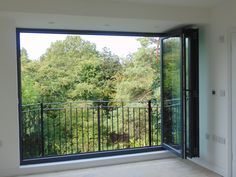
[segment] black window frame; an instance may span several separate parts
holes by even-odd
[[[22,101],[21,68],[21,57],[20,34],[22,33],[26,33],[49,34],[57,34],[80,35],[90,35],[113,36],[122,36],[153,37],[161,37],[165,36],[165,33],[157,33],[135,32],[112,31],[106,31],[84,30],[78,30],[56,29],[48,29],[28,28],[16,28],[16,40],[17,62],[17,66],[18,98],[18,104],[19,126],[19,139],[20,144],[19,148],[20,152],[20,165],[27,165],[44,163],[55,162],[75,160],[79,160],[83,159],[103,157],[130,154],[146,152],[151,152],[155,151],[166,150],[161,146],[156,146],[140,148],[132,148],[128,149],[99,152],[83,153],[70,155],[50,157],[44,157],[29,159],[23,159],[23,152],[22,143],[21,139],[23,138],[22,125],[23,120],[22,117],[22,111],[21,109]]]
[[[20,28],[16,28],[16,40],[17,62],[17,66],[18,102],[19,127],[19,134],[20,144],[19,148],[20,152],[20,165],[26,165],[43,163],[54,162],[66,161],[73,160],[78,160],[92,158],[121,155],[137,153],[146,152],[150,152],[164,150],[166,149],[162,146],[149,147],[141,148],[135,148],[120,150],[109,151],[88,153],[84,153],[72,155],[58,156],[52,157],[48,157],[29,159],[23,159],[22,142],[21,140],[23,136],[22,129],[22,111],[21,109],[22,101],[21,68],[21,57],[20,34],[23,33],[28,33],[55,34],[88,35],[121,36],[126,36],[149,37],[156,37],[165,38],[169,32],[159,33],[134,32],[112,31],[106,31],[84,30],[78,30],[56,29],[52,29]],[[197,125],[194,127],[190,127],[198,130],[197,134],[192,135],[195,139],[195,143],[194,145],[199,147],[199,119],[193,122]],[[199,156],[199,148],[198,151],[191,152],[191,156]],[[199,76],[191,76],[195,79],[199,79]],[[195,52],[194,54],[197,59],[199,54]],[[199,48],[197,43],[193,43],[195,47]],[[182,28],[179,30],[183,30],[186,28]],[[194,101],[199,102],[199,99]],[[199,117],[199,110],[197,114]],[[199,88],[199,85],[195,86]]]

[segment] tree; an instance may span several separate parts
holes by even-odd
[[[23,104],[30,103],[43,102],[42,107],[33,105],[23,108],[24,128],[28,131],[24,131],[25,146],[30,146],[29,150],[26,149],[26,153],[24,157],[40,157],[42,153],[37,146],[44,143],[46,155],[63,155],[74,152],[87,152],[92,144],[90,144],[92,133],[97,132],[97,129],[101,128],[102,146],[107,147],[107,150],[111,149],[114,144],[126,147],[131,147],[140,146],[141,143],[146,146],[147,144],[145,137],[147,132],[147,118],[146,103],[138,103],[139,108],[131,107],[130,110],[123,103],[115,105],[109,100],[147,100],[159,98],[160,78],[158,57],[159,59],[159,42],[157,38],[142,38],[138,39],[141,45],[137,52],[131,54],[121,61],[119,57],[115,55],[106,47],[100,52],[96,49],[96,45],[84,40],[78,36],[69,36],[64,40],[53,43],[39,61],[29,59],[26,50],[22,48],[21,62],[22,60],[22,90]],[[74,107],[71,102],[81,101],[82,100],[106,100],[109,102],[104,102],[102,108],[100,104],[95,110],[94,103],[87,103]],[[43,142],[33,145],[32,142],[35,141],[35,137],[41,133],[39,122],[43,121],[44,129],[44,133],[48,135]],[[157,111],[153,111],[153,126],[159,126],[156,113]],[[123,132],[128,130],[129,123],[135,132],[131,137],[126,133]],[[77,145],[82,138],[88,146],[83,150],[83,147]],[[131,118],[139,115],[140,121],[131,120]],[[101,123],[99,128],[97,120],[101,115]],[[117,122],[113,122],[114,113],[117,118]],[[52,102],[63,102],[63,104],[52,104]],[[98,148],[98,142],[95,142],[95,148]],[[93,137],[97,141],[98,137]],[[154,142],[159,142],[158,138]],[[31,154],[33,149],[35,154]],[[113,107],[106,106],[111,104]],[[39,139],[37,142],[43,141]],[[97,109],[100,110],[99,114]]]
[[[32,61],[28,58],[28,55],[26,49],[22,48],[21,53],[21,63],[22,65],[21,69],[21,73],[22,81],[21,79],[22,85],[22,100],[23,104],[28,104],[37,103],[39,99],[40,96],[37,90],[37,84],[35,80],[35,71],[37,67],[37,63]]]
[[[163,66],[165,68],[164,70],[163,77],[165,78],[164,83],[164,88],[165,92],[164,96],[165,96],[164,100],[177,99],[181,98],[180,97],[180,83],[181,79],[180,72],[181,68],[180,57],[180,44],[179,40],[174,38],[175,39],[169,39],[166,41],[164,45],[165,45],[163,53],[164,53]]]
[[[43,102],[61,102],[81,100],[92,100],[103,99],[107,100],[112,99],[115,92],[114,75],[119,71],[120,67],[119,57],[114,55],[107,48],[102,52],[97,52],[95,44],[85,41],[78,36],[69,36],[63,41],[58,41],[52,44],[50,47],[42,57],[38,63],[37,71],[34,71],[34,81],[37,86],[36,90],[40,96]],[[32,61],[32,63],[36,63],[36,61]]]
[[[141,46],[138,51],[127,57],[129,57],[124,64],[122,69],[117,76],[117,84],[116,89],[117,87],[117,92],[116,99],[127,100],[149,100],[153,98],[157,100],[160,96],[159,90],[160,84],[160,71],[159,67],[160,67],[159,63],[157,59],[157,52],[159,49],[158,43],[158,39],[154,38],[149,38],[139,38],[138,41],[140,42]]]

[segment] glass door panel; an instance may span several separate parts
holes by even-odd
[[[162,112],[162,144],[165,148],[174,152],[183,158],[192,157],[199,157],[199,92],[198,59],[198,29],[184,29],[174,33],[169,33],[166,38],[162,38],[161,45],[162,43],[161,51],[162,55],[161,90]]]
[[[173,36],[175,37],[170,37],[162,39],[162,104],[163,138],[163,145],[167,148],[175,152],[180,155],[182,154],[183,144],[183,134],[182,103],[182,38],[177,36]]]
[[[189,29],[184,31],[184,38],[185,44],[184,42],[185,60],[185,106],[186,128],[186,132],[185,130],[186,138],[186,156],[190,158],[199,156],[199,95],[199,90],[198,86],[199,88],[198,61],[198,30],[196,29]]]

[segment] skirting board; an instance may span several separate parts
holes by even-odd
[[[214,164],[213,164],[201,159],[202,158],[198,158],[194,159],[188,159],[194,163],[196,163],[198,165],[208,169],[220,175],[225,176],[226,176],[226,172],[224,168],[221,167]]]

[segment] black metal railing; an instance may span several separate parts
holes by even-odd
[[[28,159],[51,157],[85,153],[127,149],[157,146],[161,145],[161,128],[160,107],[158,103],[149,101],[137,102],[100,101],[80,101],[82,102],[64,103],[44,103],[28,105],[23,105],[21,108],[22,123],[21,128],[21,148],[23,160]]]
[[[182,129],[181,110],[180,99],[173,99],[171,100],[164,100],[163,113],[162,117],[163,116],[165,117],[165,121],[163,121],[163,125],[165,128],[163,134],[164,132],[164,141],[166,144],[170,144],[174,146],[180,146],[182,142]]]

